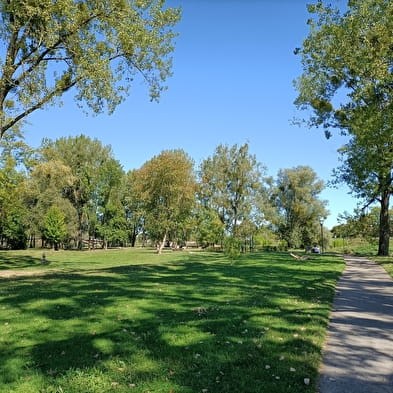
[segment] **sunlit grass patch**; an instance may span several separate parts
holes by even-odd
[[[50,254],[51,264],[41,268],[45,275],[1,279],[0,300],[0,392],[72,392],[171,392],[175,393],[210,392],[220,393],[239,392],[315,392],[317,374],[335,283],[344,265],[340,259],[319,255],[307,261],[297,261],[285,254],[278,253],[245,255],[236,262],[230,262],[222,254],[206,253],[164,253],[161,257],[143,250],[118,250],[111,252],[63,252]],[[7,253],[7,264],[28,270],[29,253]],[[303,378],[311,378],[311,385],[305,385]]]
[[[391,256],[387,257],[373,257],[373,261],[374,260],[379,264],[393,277],[393,257]]]

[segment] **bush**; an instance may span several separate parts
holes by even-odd
[[[239,257],[241,253],[241,248],[242,242],[238,239],[231,237],[229,237],[225,239],[224,244],[224,253],[227,257],[231,259],[235,259]]]
[[[26,228],[23,221],[23,213],[16,211],[11,211],[7,216],[3,225],[3,236],[5,239],[9,248],[16,250],[19,249],[27,249],[27,241]]]

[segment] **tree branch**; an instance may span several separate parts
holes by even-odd
[[[78,79],[74,79],[76,80],[72,81],[65,86],[64,87],[55,89],[34,105],[30,107],[21,113],[17,116],[13,118],[6,124],[0,128],[0,140],[4,134],[8,129],[12,127],[18,122],[30,114],[43,106],[48,102],[54,97],[62,94],[67,91],[75,85],[78,81]]]

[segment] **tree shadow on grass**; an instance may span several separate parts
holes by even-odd
[[[0,256],[0,270],[17,269],[25,268],[42,266],[41,263],[41,258],[37,258],[30,256],[22,255],[24,256],[18,256],[12,255],[8,256],[5,252],[2,252]]]
[[[12,376],[7,382],[15,385],[32,367],[44,376],[44,388],[56,384],[68,392],[80,392],[80,381],[75,375],[75,370],[84,370],[85,377],[98,385],[97,369],[102,372],[100,381],[110,390],[114,381],[117,391],[126,391],[134,384],[137,392],[148,391],[200,392],[205,389],[209,392],[303,392],[312,391],[312,386],[304,386],[303,377],[316,378],[320,347],[313,341],[313,334],[322,335],[318,327],[327,325],[328,300],[334,296],[333,282],[339,275],[326,269],[323,274],[301,269],[301,264],[285,264],[285,257],[280,255],[269,263],[248,258],[229,265],[215,255],[206,259],[191,255],[170,265],[123,266],[71,274],[54,274],[46,278],[12,279],[3,291],[0,306],[10,309],[9,325],[1,327],[14,335],[7,337],[6,351],[0,351],[0,374]],[[9,365],[21,358],[33,365],[10,372]],[[26,331],[24,318],[33,322]],[[301,331],[302,326],[309,326],[312,320],[310,331]],[[97,385],[91,392],[105,391]],[[314,308],[306,308],[311,302],[316,304]]]

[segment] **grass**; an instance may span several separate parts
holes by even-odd
[[[0,252],[1,268],[39,271],[40,275],[0,279],[0,392],[15,393],[98,393],[108,392],[163,393],[252,393],[256,392],[293,393],[316,392],[318,368],[336,281],[344,266],[339,258],[317,255],[310,260],[298,261],[283,253],[249,254],[232,263],[221,254],[207,253],[165,253],[159,256],[147,250],[117,250],[108,252],[47,252],[48,265],[40,265],[40,251]],[[304,384],[304,378],[310,378],[310,385]]]
[[[393,258],[392,256],[386,257],[381,257],[377,256],[372,258],[374,260],[384,268],[393,279]]]

